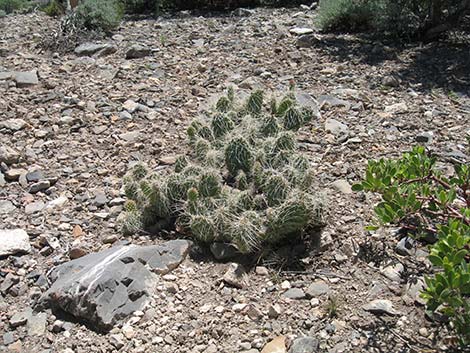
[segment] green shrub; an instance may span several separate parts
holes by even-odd
[[[31,5],[29,0],[0,0],[0,11],[2,11],[6,13],[7,14],[27,8]]]
[[[262,90],[252,93],[246,101],[239,103],[234,97],[234,92],[230,90],[206,115],[192,122],[188,129],[190,153],[177,159],[173,170],[168,174],[151,173],[142,165],[138,165],[128,172],[124,180],[124,188],[132,206],[119,218],[123,231],[127,233],[138,230],[155,230],[176,227],[179,231],[190,233],[195,240],[206,243],[216,241],[231,242],[243,253],[255,253],[267,246],[273,246],[299,237],[310,229],[322,225],[325,202],[322,196],[312,190],[312,171],[308,159],[298,151],[294,133],[280,127],[290,110],[269,112],[265,109]],[[307,109],[300,107],[290,93],[291,108],[296,108],[303,125],[313,114]],[[269,138],[266,134],[266,121],[276,125],[276,129],[269,129]],[[137,228],[136,215],[140,215],[140,224]]]
[[[470,164],[456,164],[453,177],[445,177],[435,166],[437,159],[427,154],[424,147],[416,147],[410,153],[405,153],[401,159],[395,160],[382,159],[378,161],[369,161],[365,178],[361,183],[353,186],[356,191],[372,191],[381,194],[382,200],[374,209],[380,224],[397,224],[410,235],[418,238],[423,237],[437,236],[437,241],[431,248],[429,259],[436,269],[435,277],[425,278],[427,286],[422,295],[427,301],[428,311],[447,315],[451,320],[452,327],[456,332],[462,345],[470,345],[470,271]],[[370,230],[378,227],[371,226]]]
[[[83,0],[77,7],[75,12],[73,15],[80,24],[87,29],[96,30],[101,30],[105,32],[109,32],[117,28],[121,21],[123,14],[123,6],[119,0]]]
[[[65,9],[63,5],[57,0],[53,0],[41,10],[48,14],[46,15],[53,17],[57,17],[61,16],[65,13]]]

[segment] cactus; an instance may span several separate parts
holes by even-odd
[[[241,170],[248,174],[250,174],[252,166],[254,162],[252,152],[250,147],[248,143],[244,137],[239,136],[232,139],[227,145],[225,151],[225,161],[227,168],[232,176],[235,176],[239,170]]]
[[[275,136],[280,130],[280,129],[279,125],[275,116],[269,115],[264,117],[263,118],[262,123],[260,129],[261,134],[266,137],[271,136]]]
[[[206,111],[187,128],[189,139],[190,152],[177,158],[173,171],[168,169],[152,172],[142,164],[136,165],[124,178],[124,191],[129,199],[118,225],[127,234],[142,231],[154,231],[163,228],[191,234],[195,240],[203,242],[223,241],[232,243],[242,252],[264,254],[263,249],[274,248],[275,244],[300,235],[311,228],[320,226],[324,223],[325,202],[322,196],[311,190],[315,175],[306,156],[299,152],[294,132],[310,120],[314,115],[312,111],[298,106],[292,92],[278,103],[274,98],[266,109],[263,105],[263,91],[253,92],[244,103],[235,104],[235,92],[230,87],[226,97],[221,97],[214,108]]]
[[[286,130],[291,130],[296,131],[305,124],[303,113],[295,107],[291,105],[286,111],[283,116],[283,125]]]
[[[197,187],[199,192],[201,196],[206,197],[216,197],[220,194],[221,188],[221,183],[222,181],[220,175],[215,171],[209,170],[200,176],[200,179]]]
[[[188,158],[186,156],[182,155],[180,156],[178,156],[175,162],[175,164],[174,169],[176,173],[178,173],[182,172],[185,167],[188,166],[189,162]]]
[[[217,239],[217,228],[211,218],[207,216],[203,215],[195,215],[191,217],[189,223],[189,227],[191,231],[193,236],[199,241],[204,242],[211,242]]]
[[[247,112],[252,114],[256,116],[257,115],[258,115],[262,112],[263,104],[263,95],[264,95],[263,91],[259,90],[254,92],[249,96],[249,97],[247,101],[246,108]]]
[[[281,175],[273,174],[268,176],[263,186],[263,190],[266,197],[267,202],[270,207],[278,205],[283,202],[286,198],[289,191],[289,182]],[[273,172],[268,171],[265,173],[270,174]]]
[[[216,114],[212,121],[212,126],[213,134],[215,138],[219,138],[223,136],[234,128],[234,124],[233,122],[227,115],[223,114]]]

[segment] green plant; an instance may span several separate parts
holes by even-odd
[[[221,97],[215,106],[198,119],[194,120],[187,129],[190,152],[177,158],[173,171],[166,174],[151,173],[145,166],[138,164],[131,169],[124,178],[124,188],[127,196],[136,207],[126,211],[119,219],[123,229],[127,233],[137,225],[136,215],[139,214],[141,229],[176,228],[191,235],[195,239],[204,243],[217,241],[233,243],[241,253],[266,253],[266,249],[301,236],[311,229],[322,225],[325,203],[323,195],[312,191],[312,184],[307,182],[313,174],[308,159],[298,151],[294,133],[281,127],[287,112],[273,114],[265,110],[263,92],[259,91],[252,93],[245,102],[237,102],[233,89],[229,89],[226,96]],[[303,111],[294,99],[289,102],[291,107]],[[272,127],[266,137],[266,124],[267,120]]]
[[[431,247],[429,259],[436,268],[436,276],[425,278],[427,286],[422,295],[427,301],[427,307],[432,312],[438,311],[450,316],[452,326],[457,333],[462,344],[470,344],[470,276],[469,268],[470,254],[470,164],[455,164],[453,176],[445,177],[436,167],[437,158],[427,153],[424,147],[418,146],[398,160],[382,159],[378,161],[369,161],[364,180],[352,188],[357,191],[370,191],[379,193],[383,200],[373,209],[381,225],[398,224],[406,232],[414,237],[438,240]],[[369,226],[372,231],[379,226]]]
[[[93,30],[100,30],[106,32],[110,32],[118,27],[121,21],[123,14],[123,6],[119,0],[83,0],[78,5],[75,12],[70,16],[74,16],[79,25],[85,28]]]
[[[61,16],[65,13],[65,9],[63,4],[58,0],[52,0],[42,9],[47,15],[53,17],[57,17]]]
[[[27,0],[0,0],[0,11],[2,11],[6,13],[7,14],[27,8],[31,5],[31,2]]]

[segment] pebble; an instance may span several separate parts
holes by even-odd
[[[305,293],[302,289],[298,288],[291,288],[284,292],[283,295],[285,297],[291,299],[297,300],[306,298],[306,294]]]
[[[387,314],[393,316],[401,314],[393,308],[393,303],[389,300],[380,299],[376,299],[364,305],[363,308],[365,310],[371,312],[375,314]]]

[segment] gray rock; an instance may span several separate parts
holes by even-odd
[[[363,308],[365,310],[375,314],[387,314],[392,316],[399,315],[401,314],[398,311],[393,308],[393,304],[390,300],[376,299],[364,305]]]
[[[4,174],[0,171],[0,186],[2,186],[6,185],[6,182]]]
[[[28,182],[37,182],[44,178],[44,176],[42,172],[38,170],[37,170],[30,172],[26,174],[26,178]]]
[[[29,319],[32,315],[32,310],[33,309],[29,308],[27,310],[20,312],[16,313],[11,317],[9,322],[11,327],[15,328],[26,324]]]
[[[45,207],[45,203],[41,201],[37,201],[26,205],[25,208],[25,213],[29,215],[32,214],[42,211]]]
[[[312,298],[320,296],[329,293],[330,291],[328,284],[323,281],[316,281],[312,283],[311,283],[307,289],[306,291],[306,295],[308,298]]]
[[[184,240],[173,240],[158,246],[115,246],[100,252],[87,255],[56,267],[50,274],[51,286],[41,299],[41,303],[46,306],[64,311],[80,319],[88,321],[95,330],[107,331],[134,312],[143,308],[154,291],[158,278],[157,274],[165,274],[177,267],[185,258],[189,250],[191,243]]]
[[[47,180],[42,180],[38,182],[33,184],[30,186],[29,193],[34,194],[40,191],[42,191],[48,189],[50,186],[50,182]]]
[[[0,200],[0,214],[5,215],[3,214],[8,214],[14,211],[16,208],[11,201],[7,200]]]
[[[301,107],[310,109],[312,111],[315,118],[320,118],[321,116],[319,109],[318,101],[309,94],[305,92],[299,91],[295,92],[295,97],[298,104]]]
[[[123,133],[119,135],[118,134],[119,138],[127,142],[135,142],[141,139],[141,133],[138,131],[130,131],[132,132]]]
[[[391,265],[386,267],[381,271],[384,276],[391,280],[396,282],[400,282],[401,280],[401,275],[404,270],[404,266],[400,263],[395,264],[397,265]]]
[[[228,268],[222,279],[227,285],[237,288],[243,288],[246,271],[244,267],[240,264],[234,263],[230,263],[232,264],[229,264]]]
[[[337,98],[333,96],[329,95],[322,95],[318,97],[318,101],[320,106],[320,108],[326,108],[343,107],[347,109],[348,111],[351,107],[351,103],[345,100]]]
[[[18,162],[20,157],[20,155],[17,151],[12,148],[5,145],[1,145],[3,146],[0,146],[0,163],[4,163],[8,165],[10,165]]]
[[[81,56],[91,56],[95,54],[99,55],[97,56],[102,56],[107,55],[113,53],[117,51],[117,47],[115,45],[107,43],[92,43],[88,42],[82,44],[77,47],[76,47],[74,51],[76,55]]]
[[[215,243],[211,243],[210,248],[210,250],[213,255],[216,259],[220,261],[224,261],[232,259],[240,255],[240,253],[237,248],[232,245],[233,244],[216,242]]]
[[[40,336],[44,335],[46,329],[47,317],[46,313],[38,313],[40,314],[29,316],[27,323],[27,327],[28,335],[31,336]]]
[[[410,256],[414,254],[415,250],[415,240],[409,237],[403,237],[397,244],[395,248],[395,251],[399,254],[403,256]]]
[[[99,191],[95,193],[95,197],[93,201],[93,204],[98,207],[102,207],[106,205],[108,201],[108,199],[105,193],[101,191]]]
[[[145,57],[149,55],[150,55],[151,51],[149,47],[139,44],[135,44],[128,48],[128,49],[126,53],[126,59],[136,59]]]
[[[6,347],[15,341],[14,334],[11,332],[5,332],[3,336],[3,343]]]
[[[284,297],[295,300],[307,298],[305,293],[302,289],[298,288],[291,288],[284,292],[283,295]]]
[[[336,136],[340,138],[345,139],[347,138],[349,134],[349,130],[347,126],[344,124],[334,119],[327,119],[325,123],[325,131],[329,132]]]
[[[415,137],[415,141],[419,143],[429,144],[432,143],[433,139],[433,133],[431,132],[424,132],[419,134]]]
[[[341,179],[342,180],[337,180],[331,184],[332,187],[340,192],[344,194],[350,194],[352,193],[352,189],[350,183],[349,185],[348,181]]]
[[[124,348],[125,342],[124,335],[120,333],[118,334],[114,334],[110,335],[109,341],[113,347],[114,346],[116,349],[120,350],[123,346]]]
[[[319,351],[319,342],[317,339],[310,337],[301,337],[294,340],[289,350],[289,353],[315,353]]]
[[[311,47],[319,41],[315,35],[311,34],[305,34],[307,35],[302,35],[297,38],[296,42],[296,46],[299,48],[307,48]]]
[[[15,72],[13,78],[13,79],[16,83],[16,87],[22,88],[37,85],[39,82],[38,78],[37,73],[36,71],[32,71],[28,72]]]
[[[0,230],[0,257],[3,256],[15,254],[26,253],[30,252],[31,248],[28,235],[24,230],[20,229],[14,229],[12,230]]]
[[[0,122],[0,127],[1,127],[14,131],[18,131],[22,129],[26,126],[26,121],[22,119],[7,119],[9,120],[1,121]]]

